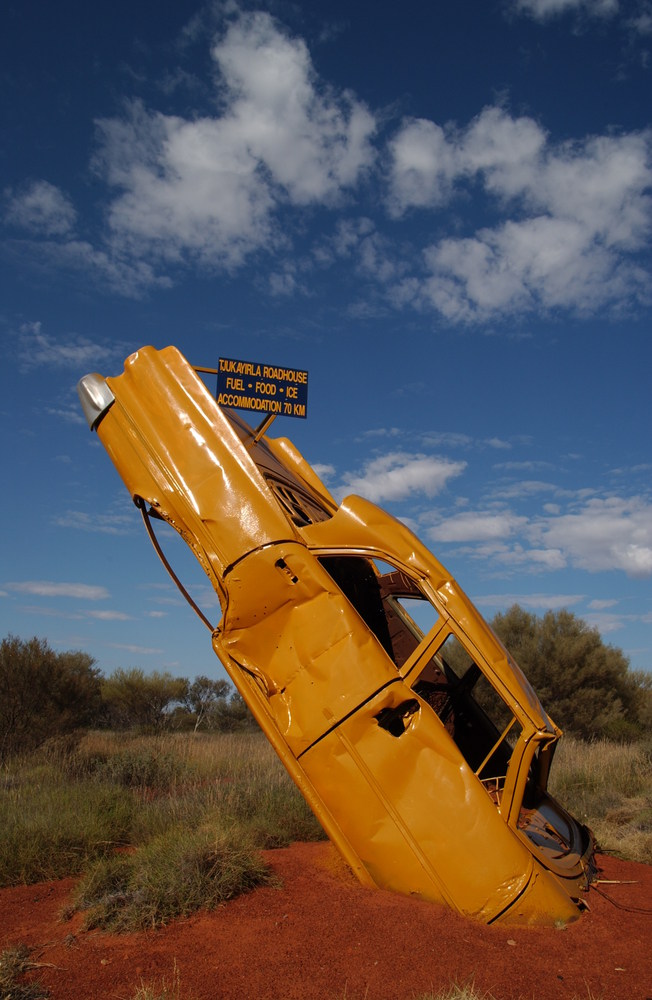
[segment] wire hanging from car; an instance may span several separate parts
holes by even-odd
[[[148,534],[156,552],[167,571],[181,593],[198,616],[212,633],[214,631],[214,627],[195,602],[177,576],[163,552],[152,525],[150,515],[146,508],[146,502],[140,497],[135,497],[134,501],[141,513]]]
[[[626,905],[618,902],[602,890],[598,888],[597,884],[592,883],[590,887],[592,889],[617,908],[627,912],[644,914],[645,915],[652,915],[652,908],[639,907]],[[619,884],[613,881],[609,884]]]

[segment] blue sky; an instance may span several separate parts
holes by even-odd
[[[214,367],[222,356],[308,369],[310,376],[308,420],[278,419],[272,432],[290,436],[337,496],[358,491],[409,522],[489,618],[515,601],[538,614],[567,606],[627,653],[634,668],[652,669],[652,455],[650,450],[652,174],[652,2],[639,0],[459,0],[454,4],[339,2],[236,4],[38,2],[22,0],[5,8],[2,33],[1,273],[0,328],[4,348],[0,384],[3,528],[0,546],[0,631],[90,653],[104,672],[132,665],[190,676],[221,671],[205,629],[168,581],[111,462],[83,421],[74,386],[87,371],[118,374],[127,355],[142,346],[176,344],[194,365]],[[172,559],[210,609],[208,589],[182,546],[170,539]]]

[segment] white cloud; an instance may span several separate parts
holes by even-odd
[[[531,14],[536,20],[544,21],[551,17],[570,12],[576,12],[588,15],[590,17],[608,17],[618,12],[619,6],[618,0],[514,0],[514,7],[523,13]]]
[[[448,139],[443,129],[432,121],[418,119],[407,122],[388,144],[391,163],[389,203],[390,215],[401,216],[408,207],[433,207],[441,204],[449,197],[452,183],[459,170],[455,147]]]
[[[355,493],[375,502],[388,501],[399,501],[415,494],[422,494],[431,497],[442,491],[446,486],[449,480],[460,475],[466,467],[466,462],[457,462],[430,456],[400,452],[393,452],[386,455],[370,460],[360,474],[348,473],[343,477],[339,493]]]
[[[8,240],[4,247],[5,253],[20,264],[46,274],[63,272],[92,281],[101,289],[130,298],[138,298],[149,288],[169,288],[173,284],[168,276],[157,274],[150,261],[129,253],[126,248],[115,243],[103,249],[85,240],[69,238],[39,240]]]
[[[465,542],[474,541],[483,542],[500,540],[510,537],[527,525],[527,519],[507,511],[495,512],[480,512],[466,511],[442,520],[437,524],[429,528],[427,532],[429,538],[436,542]]]
[[[44,179],[32,182],[23,192],[15,193],[10,189],[5,191],[7,206],[5,212],[5,221],[11,225],[19,227],[39,235],[48,236],[59,236],[66,235],[73,229],[76,219],[76,212],[70,199],[56,187]]]
[[[493,468],[502,471],[535,471],[539,469],[554,469],[555,465],[549,461],[533,459],[535,460],[512,461],[497,463],[494,464]]]
[[[647,190],[652,182],[652,131],[606,136],[591,136],[583,140],[554,145],[543,129],[530,117],[513,118],[501,107],[487,107],[464,129],[437,130],[437,143],[420,143],[420,159],[413,158],[407,170],[402,145],[412,146],[415,129],[424,134],[428,123],[406,122],[388,147],[392,160],[388,209],[391,215],[440,206],[445,187],[449,200],[469,183],[481,189],[500,211],[514,216],[492,227],[483,227],[471,235],[445,238],[424,247],[425,278],[419,282],[404,282],[397,287],[402,298],[434,308],[452,322],[484,321],[500,315],[561,308],[583,313],[612,304],[645,300],[650,294],[649,276],[633,255],[648,246],[652,227],[652,202]],[[431,181],[444,174],[447,183]]]
[[[374,120],[365,107],[346,93],[340,96],[318,87],[307,48],[303,40],[286,37],[267,13],[259,12],[240,16],[213,50],[213,56],[223,76],[231,103],[230,118],[237,126],[240,140],[268,170],[296,204],[328,201],[345,187],[355,184],[362,169],[370,164],[369,137],[374,128]]]
[[[297,279],[294,267],[288,262],[282,271],[271,273],[268,280],[270,294],[274,297],[278,297],[291,296],[300,290],[301,286]]]
[[[610,614],[602,613],[591,613],[583,617],[590,626],[598,629],[601,634],[607,634],[621,629],[632,622],[636,620],[636,616]]]
[[[60,270],[90,279],[105,290],[136,298],[152,288],[168,288],[179,265],[230,271],[243,267],[257,251],[277,254],[272,269],[255,280],[273,297],[310,294],[306,271],[346,259],[370,294],[350,307],[351,315],[371,316],[390,307],[436,312],[452,323],[487,323],[505,317],[563,310],[582,315],[650,302],[652,291],[648,258],[652,228],[652,131],[597,135],[557,144],[531,115],[512,115],[502,106],[486,107],[463,127],[419,118],[404,119],[382,147],[373,145],[377,116],[350,91],[334,89],[317,76],[305,41],[288,33],[268,12],[242,12],[229,2],[199,19],[198,24],[219,16],[226,25],[211,50],[214,69],[214,113],[170,115],[131,100],[120,115],[97,122],[98,148],[92,165],[108,185],[105,240],[92,242],[75,234],[76,212],[68,197],[50,182],[40,179],[21,192],[5,191],[6,221],[25,228],[33,238],[8,240],[4,252],[45,272]],[[336,218],[331,238],[320,237],[300,258],[292,253],[293,232],[307,233],[306,208],[319,207],[339,212],[354,206],[348,217]],[[519,11],[541,18],[566,9],[604,14],[616,9],[614,0],[514,0]],[[383,192],[388,219],[371,220]],[[368,193],[361,184],[367,179],[377,186]],[[398,226],[406,216],[418,224]]]
[[[501,500],[527,497],[546,492],[556,491],[557,487],[550,483],[536,480],[526,480],[524,481],[518,481],[510,485],[501,487],[492,491],[492,498]]]
[[[385,437],[394,438],[402,437],[406,434],[403,429],[396,427],[380,427],[376,428],[372,428],[365,431],[358,437],[358,440],[363,440],[371,438],[381,438]]]
[[[644,299],[648,293],[648,277],[636,263],[627,264],[620,256],[595,239],[586,226],[576,220],[540,216],[517,222],[507,222],[494,230],[482,229],[472,238],[443,240],[425,250],[424,259],[430,275],[420,289],[424,300],[452,322],[483,322],[495,316],[561,308],[586,315],[611,304]]]
[[[18,360],[23,372],[39,367],[60,368],[69,368],[77,372],[89,369],[115,357],[116,347],[109,348],[78,335],[55,339],[43,332],[41,321],[24,323],[20,328],[17,340]]]
[[[325,266],[331,265],[338,258],[352,259],[356,272],[364,278],[370,278],[391,297],[395,296],[397,284],[406,274],[410,265],[411,251],[398,247],[390,237],[378,231],[373,223],[366,216],[353,219],[344,219],[337,222],[333,235],[319,241],[313,252],[313,258],[318,265]],[[367,302],[363,305],[373,311],[373,304]]]
[[[575,220],[593,238],[602,240],[605,246],[631,250],[639,249],[649,239],[651,224],[650,212],[651,202],[648,192],[651,179],[650,156],[651,135],[649,130],[643,133],[631,133],[618,136],[593,136],[582,142],[566,143],[550,150],[532,184],[526,177],[522,189],[530,204],[548,210],[554,217]]]
[[[648,1],[641,3],[637,12],[630,18],[626,22],[627,26],[637,35],[648,35],[652,34],[652,4]]]
[[[98,159],[110,184],[121,188],[122,192],[111,204],[109,218],[115,244],[134,257],[151,253],[169,263],[177,263],[189,254],[201,264],[219,264],[230,269],[240,264],[252,249],[274,243],[270,216],[274,201],[268,186],[258,172],[258,164],[245,145],[238,140],[234,123],[208,119],[189,121],[146,111],[142,105],[132,104],[126,118],[99,122],[103,146]]]
[[[421,435],[423,443],[434,447],[467,448],[473,444],[473,439],[469,436],[465,434],[457,432],[439,432],[427,431]]]
[[[320,463],[315,463],[311,466],[321,480],[326,481],[335,474],[335,468],[332,464]]]
[[[581,13],[588,16],[603,17],[608,17],[618,12],[619,8],[618,0],[513,0],[512,5],[513,9],[520,13],[527,14],[537,20],[542,21],[567,13]]]
[[[9,582],[4,585],[11,591],[46,597],[66,597],[94,601],[107,599],[110,595],[105,587],[78,583],[66,583],[47,581],[24,581],[22,582]]]
[[[161,648],[149,647],[133,644],[108,643],[109,648],[120,650],[131,653],[135,655],[160,655],[165,651]]]
[[[74,529],[91,533],[114,535],[126,535],[137,529],[137,522],[134,522],[133,507],[129,502],[126,494],[120,493],[112,500],[107,500],[101,509],[90,512],[79,509],[69,509],[52,517],[52,523],[58,527]]]
[[[527,559],[546,568],[551,571],[558,570],[565,568],[567,564],[566,559],[562,551],[558,549],[538,549],[534,548],[527,551]]]
[[[333,235],[319,242],[313,251],[314,256],[318,263],[326,265],[332,264],[337,257],[348,257],[356,251],[364,238],[375,232],[375,226],[371,219],[364,216],[353,219],[341,219],[336,222]]]
[[[533,536],[538,537],[545,547],[558,548],[567,554],[568,558],[574,565],[590,571],[621,570],[633,577],[640,578],[652,575],[652,505],[643,498],[592,498],[578,511],[543,520],[533,526]]]
[[[391,214],[400,215],[415,207],[433,208],[450,199],[457,185],[477,179],[483,182],[488,190],[501,195],[516,194],[531,186],[532,173],[544,152],[547,141],[547,134],[533,119],[525,117],[513,118],[500,107],[486,107],[465,129],[449,126],[444,129],[432,122],[406,120],[388,146],[390,174],[388,204]],[[416,136],[421,137],[418,144],[419,156],[405,154],[414,147]],[[432,177],[440,179],[433,184]]]
[[[91,611],[87,613],[87,616],[102,621],[123,621],[132,620],[132,616],[122,612],[107,610],[100,610],[96,611]]]
[[[495,437],[487,439],[484,443],[488,446],[497,450],[510,450],[512,447],[511,443],[502,439]]]
[[[509,566],[527,567],[532,571],[538,571],[542,569],[553,571],[564,569],[567,565],[567,558],[560,549],[548,548],[525,547],[517,543],[512,549],[506,551],[502,557],[502,561]]]
[[[434,543],[455,544],[458,552],[473,559],[489,561],[495,566],[555,571],[571,566],[589,571],[621,571],[634,578],[645,578],[652,575],[652,505],[646,498],[596,497],[588,491],[588,495],[573,499],[564,513],[559,505],[546,505],[540,515],[521,515],[507,508],[462,511],[445,518],[439,512],[421,516],[422,533]],[[609,607],[609,602],[595,604],[594,611]],[[521,496],[517,489],[513,495]]]
[[[69,423],[75,424],[82,426],[87,424],[78,407],[71,407],[48,407],[44,410],[48,415]],[[55,460],[64,463],[69,463],[72,461],[69,456],[57,456]]]
[[[240,14],[211,51],[221,79],[222,116],[187,119],[147,111],[140,103],[132,104],[126,117],[98,122],[102,142],[96,163],[111,185],[123,189],[112,204],[109,217],[116,244],[136,254],[152,253],[168,262],[191,258],[205,265],[232,268],[240,265],[253,250],[282,245],[284,237],[274,218],[275,210],[284,203],[300,206],[336,203],[345,191],[355,185],[373,158],[369,139],[376,125],[368,109],[348,93],[335,94],[317,80],[304,41],[287,36],[267,13]]]
[[[543,593],[523,594],[509,593],[505,594],[494,594],[477,596],[473,599],[479,607],[494,607],[499,609],[508,608],[515,604],[538,611],[557,610],[564,608],[569,608],[583,601],[585,595],[569,594],[547,594]]]

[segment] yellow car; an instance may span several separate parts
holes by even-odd
[[[545,712],[525,676],[451,576],[406,526],[361,497],[349,496],[339,505],[290,441],[252,430],[235,411],[220,408],[198,375],[176,348],[144,348],[127,358],[123,375],[109,379],[93,373],[80,380],[79,393],[90,428],[96,431],[141,512],[156,545],[151,515],[170,523],[193,550],[218,595],[222,619],[214,626],[196,609],[211,630],[214,651],[325,830],[361,882],[436,901],[483,922],[554,924],[576,919],[593,872],[594,841],[590,831],[569,815],[546,791],[552,756],[561,732]]]

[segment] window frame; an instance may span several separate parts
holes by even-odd
[[[363,558],[373,563],[377,573],[376,562],[384,563],[403,573],[437,612],[438,619],[399,669],[378,638],[368,626],[353,603],[349,603],[396,671],[398,677],[412,690],[428,661],[432,659],[450,635],[455,637],[486,680],[505,704],[512,717],[520,727],[520,732],[514,744],[506,771],[504,784],[496,806],[499,815],[516,834],[524,837],[517,826],[530,766],[538,747],[550,741],[551,734],[540,734],[533,730],[530,719],[516,698],[503,684],[499,686],[486,659],[447,610],[444,601],[436,597],[425,578],[416,575],[410,567],[387,552],[363,547],[320,546],[310,549],[328,573],[327,567],[321,561],[330,557]],[[478,782],[488,791],[482,780],[464,757],[456,743],[456,748]],[[506,734],[503,733],[487,759],[494,753]],[[411,622],[420,630],[418,623]],[[349,600],[342,590],[343,598]]]

